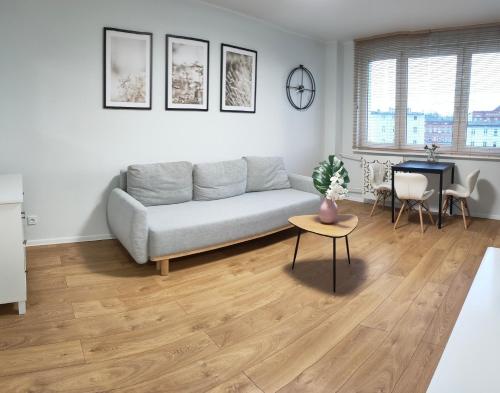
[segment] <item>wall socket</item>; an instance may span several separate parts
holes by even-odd
[[[27,215],[26,218],[27,225],[33,226],[38,224],[38,216],[36,215]]]

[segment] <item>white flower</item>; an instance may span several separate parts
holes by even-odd
[[[331,178],[331,183],[325,194],[325,197],[330,200],[338,200],[345,199],[347,195],[348,191],[343,185],[345,183],[343,178],[337,171]]]

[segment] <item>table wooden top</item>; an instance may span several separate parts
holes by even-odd
[[[356,215],[346,214],[342,214],[338,216],[338,221],[334,224],[324,224],[320,222],[318,215],[304,215],[291,217],[288,221],[293,225],[306,231],[320,235],[335,238],[343,237],[349,235],[357,226],[358,222],[358,218]]]

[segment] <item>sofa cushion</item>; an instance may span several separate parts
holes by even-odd
[[[290,188],[290,184],[283,160],[281,157],[244,157],[247,163],[247,183],[246,192],[263,191]]]
[[[288,218],[295,215],[308,214],[313,214],[318,211],[320,203],[320,196],[313,194],[293,189],[284,189],[254,193],[247,193],[231,198],[208,201],[192,201],[181,204],[148,207],[149,239],[149,253],[150,257],[166,256],[257,235],[283,227],[288,224]]]
[[[205,201],[226,198],[242,194],[244,193],[246,188],[247,168],[246,162],[242,159],[210,163],[195,164],[193,172],[194,190],[194,199],[200,201]]]
[[[192,180],[192,164],[188,162],[172,162],[168,163],[163,163],[136,165],[129,166],[127,172],[127,192],[145,206],[164,205],[179,203],[192,200],[193,185]]]

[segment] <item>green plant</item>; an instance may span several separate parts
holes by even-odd
[[[320,162],[318,166],[314,170],[312,176],[314,186],[318,191],[328,199],[334,200],[346,198],[345,197],[348,191],[347,186],[350,181],[347,170],[345,168],[343,162],[334,155],[330,155],[327,160]]]

